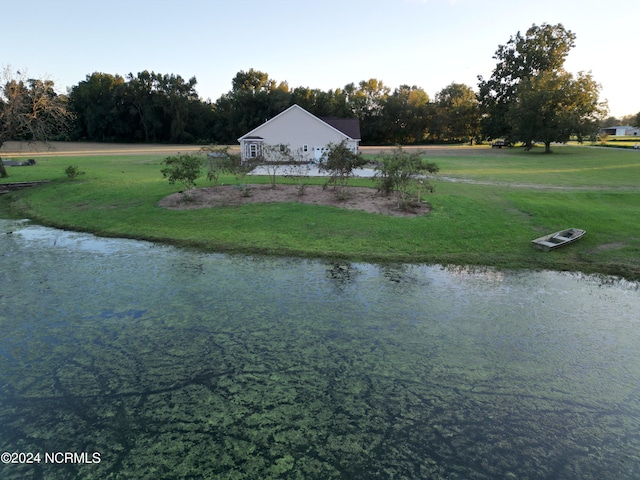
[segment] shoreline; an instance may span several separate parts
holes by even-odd
[[[611,183],[586,187],[570,181],[563,185],[528,182],[527,171],[513,178],[517,185],[501,181],[496,175],[468,181],[464,179],[433,178],[438,183],[435,194],[423,198],[432,208],[427,215],[402,218],[356,211],[329,205],[305,205],[294,197],[273,204],[259,203],[236,205],[237,199],[218,208],[213,204],[196,211],[170,211],[162,209],[157,203],[178,189],[166,184],[157,171],[159,158],[148,152],[148,146],[138,146],[142,161],[114,145],[102,151],[108,156],[83,154],[90,145],[64,143],[67,148],[78,148],[73,156],[68,153],[53,156],[34,167],[16,167],[9,182],[51,179],[49,185],[0,196],[0,216],[13,219],[30,218],[34,223],[66,230],[92,233],[98,236],[137,239],[211,252],[318,258],[344,261],[492,267],[501,270],[546,270],[579,272],[619,277],[634,281],[640,280],[640,266],[637,259],[637,227],[628,221],[635,216],[636,189],[623,181],[617,183],[619,168],[637,168],[624,160],[612,166]],[[561,172],[573,166],[572,160],[593,150],[568,147],[570,154],[551,158],[477,149],[449,147],[444,154],[432,149],[435,158],[461,169],[471,165],[483,167],[486,158],[491,168],[499,162],[520,168],[521,158],[548,168],[548,160],[563,162]],[[567,223],[591,232],[587,238],[554,254],[535,253],[529,244],[531,239],[559,229]],[[67,162],[66,156],[88,174],[75,180],[68,180],[63,172]],[[250,182],[256,184],[256,194],[269,193],[266,178],[257,176]],[[369,179],[361,178],[352,187],[371,186]],[[612,200],[604,205],[597,200],[602,195],[610,195]],[[231,176],[224,179],[225,185],[234,185],[239,181]],[[172,147],[151,146],[155,153]],[[585,166],[588,175],[593,165],[600,166],[592,161]],[[323,180],[314,178],[308,185],[319,185]]]
[[[607,277],[607,281],[625,281],[635,283],[640,289],[640,275],[634,272],[626,275],[621,265],[609,265],[610,268],[600,268],[596,265],[576,262],[558,269],[548,265],[538,265],[522,262],[513,263],[500,261],[490,262],[475,261],[464,256],[452,255],[448,261],[442,257],[432,258],[422,256],[410,257],[402,254],[381,256],[377,255],[352,255],[333,252],[327,253],[277,248],[238,247],[232,244],[218,244],[213,247],[198,242],[176,238],[162,238],[140,234],[107,233],[97,230],[64,225],[44,219],[8,216],[0,208],[0,219],[6,220],[23,221],[68,232],[86,233],[99,238],[110,238],[142,241],[182,249],[193,250],[209,254],[276,257],[316,260],[320,259],[337,263],[350,263],[425,265],[457,269],[471,269],[501,271],[547,271],[585,275]],[[539,252],[547,255],[553,252]]]

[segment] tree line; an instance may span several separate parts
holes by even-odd
[[[552,142],[563,142],[576,135],[579,139],[595,135],[600,125],[614,121],[606,118],[607,106],[599,100],[600,86],[589,73],[580,72],[575,76],[564,70],[564,62],[575,41],[575,34],[560,25],[534,25],[523,34],[519,32],[495,51],[496,65],[489,79],[478,77],[477,93],[471,86],[454,82],[437,92],[433,99],[419,86],[401,85],[393,90],[374,78],[327,91],[305,87],[290,88],[287,82],[273,80],[267,73],[252,69],[238,72],[232,80],[232,89],[215,101],[201,99],[196,91],[197,79],[146,71],[124,75],[94,72],[62,95],[55,94],[51,81],[20,80],[25,98],[37,94],[36,85],[45,85],[46,94],[55,105],[64,104],[73,118],[67,137],[77,141],[231,144],[239,137],[296,103],[316,116],[352,117],[360,119],[362,143],[383,145],[464,142],[501,138],[508,142],[523,142],[527,147],[542,141],[548,150]],[[0,90],[0,141],[37,138],[37,134],[26,129],[16,129],[11,118],[18,104],[26,111],[37,103],[17,102],[15,92],[16,79],[8,79]],[[624,119],[640,125],[640,114]]]
[[[480,135],[480,119],[477,99],[472,88],[466,85],[453,83],[438,93],[432,102],[422,87],[403,85],[391,91],[381,80],[373,79],[327,91],[305,87],[289,88],[287,82],[277,82],[264,72],[252,69],[238,72],[232,80],[232,89],[214,102],[202,100],[196,92],[196,77],[186,80],[180,76],[145,71],[124,76],[97,72],[91,74],[68,91],[69,108],[77,118],[70,135],[72,140],[122,142],[216,143],[220,144],[235,143],[237,138],[296,103],[318,117],[360,118],[363,142],[373,144],[400,144],[467,141]]]
[[[69,135],[72,140],[80,140],[104,142],[156,142],[189,143],[205,140],[210,132],[212,107],[200,100],[195,89],[197,82],[195,77],[187,80],[178,75],[143,71],[136,75],[130,74],[125,77],[97,72],[87,76],[85,80],[70,89],[68,93],[68,105],[76,120]]]

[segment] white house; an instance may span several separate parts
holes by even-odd
[[[360,140],[360,131],[359,120],[354,118],[317,117],[295,104],[238,139],[243,160],[260,156],[262,152],[262,145],[268,145],[275,146],[280,145],[287,146],[293,151],[299,151],[304,158],[309,161],[319,161],[328,148],[328,144],[338,144],[344,141],[351,150],[357,153]]]
[[[600,132],[601,134],[604,133],[608,135],[617,136],[640,136],[640,128],[629,126],[613,126],[611,127],[606,127],[601,129]]]

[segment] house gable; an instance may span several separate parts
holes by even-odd
[[[336,144],[345,141],[349,147],[356,151],[360,140],[359,135],[359,124],[357,119],[322,119],[313,115],[298,105],[293,105],[276,116],[239,138],[243,159],[257,156],[256,152],[260,145],[287,145],[294,151],[300,151],[307,160],[317,159],[330,143]]]

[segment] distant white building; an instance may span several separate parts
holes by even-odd
[[[297,105],[293,105],[276,116],[239,138],[242,158],[244,160],[261,156],[263,145],[280,145],[287,146],[293,151],[299,151],[307,161],[319,161],[327,150],[329,144],[338,144],[344,141],[353,152],[357,153],[361,138],[359,120],[354,118],[317,117]]]
[[[613,127],[608,127],[600,129],[600,133],[609,135],[614,136],[640,136],[640,128],[629,126],[611,126]]]

